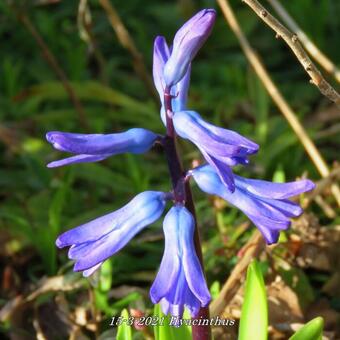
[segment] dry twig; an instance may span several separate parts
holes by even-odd
[[[298,25],[278,0],[267,0],[275,10],[282,20],[287,26],[291,31],[295,32],[304,47],[307,51],[314,59],[317,62],[329,73],[333,75],[338,82],[340,82],[340,71],[329,58],[325,55],[318,48],[310,39]]]
[[[324,79],[321,73],[318,69],[313,63],[307,54],[304,50],[300,43],[297,35],[292,33],[284,26],[274,17],[256,0],[241,0],[244,2],[270,27],[276,32],[277,36],[281,37],[287,44],[291,49],[296,56],[298,60],[302,65],[311,78],[311,82],[316,85],[322,94],[335,103],[340,107],[340,96],[336,90]],[[220,3],[222,1],[217,1]]]
[[[250,45],[239,25],[232,9],[227,0],[217,0],[218,3],[229,25],[237,37],[244,52],[247,58],[270,95],[286,119],[289,123],[304,147],[309,156],[322,177],[326,177],[329,176],[330,171],[327,164],[311,139],[299,121],[292,109],[282,95],[270,77],[268,73],[258,57]],[[331,187],[332,192],[339,206],[340,206],[340,192],[339,188],[335,183]]]
[[[210,311],[211,317],[215,317],[221,315],[226,305],[227,306],[238,290],[241,284],[244,277],[244,273],[246,270],[250,262],[253,258],[257,257],[262,250],[264,246],[264,241],[262,236],[258,230],[255,230],[252,236],[245,245],[242,249],[243,254],[239,261],[234,268],[229,277],[222,288],[220,293],[218,297],[211,303],[210,307]]]
[[[19,19],[31,34],[42,51],[45,58],[48,63],[54,71],[62,83],[62,84],[70,99],[73,104],[78,115],[79,122],[85,130],[88,130],[89,126],[83,107],[80,101],[69,82],[68,78],[59,64],[57,60],[31,21],[27,14],[22,13],[18,13],[18,17]]]
[[[0,142],[4,143],[8,148],[10,151],[14,152],[18,151],[20,149],[21,139],[18,135],[16,130],[12,129],[9,128],[1,124],[0,125]]]
[[[92,21],[91,14],[87,0],[80,0],[78,7],[78,15],[77,19],[78,23],[78,27],[81,39],[82,39],[88,44],[90,51],[93,55],[97,63],[99,68],[100,76],[104,84],[108,85],[108,79],[105,68],[106,62],[103,55],[99,49],[98,50],[98,45],[92,30]]]
[[[303,206],[304,210],[317,196],[324,194],[325,190],[330,187],[335,183],[339,182],[340,178],[340,167],[336,165],[329,174],[328,176],[323,178],[316,182],[316,188],[312,191],[307,194],[306,193],[306,197],[303,201]]]
[[[145,84],[148,91],[157,102],[159,102],[158,96],[153,85],[151,78],[145,66],[144,60],[142,55],[137,48],[133,40],[114,7],[112,5],[109,0],[99,0],[99,2],[105,11],[109,19],[110,23],[116,34],[119,41],[124,48],[128,50],[131,55],[133,59],[133,65],[136,72],[141,79]]]

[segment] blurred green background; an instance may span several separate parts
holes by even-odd
[[[161,221],[142,232],[118,254],[105,263],[102,271],[88,280],[82,279],[80,274],[72,274],[72,264],[68,261],[66,251],[57,251],[54,243],[57,235],[63,231],[118,208],[142,190],[169,190],[170,183],[164,156],[159,148],[144,155],[120,155],[98,163],[73,165],[65,168],[47,169],[45,164],[62,157],[45,140],[45,132],[56,130],[84,133],[105,133],[122,131],[132,127],[141,127],[160,132],[164,130],[159,115],[159,104],[134,70],[131,55],[119,42],[103,7],[95,0],[88,1],[87,27],[78,12],[79,1],[14,0],[0,2],[0,231],[0,338],[33,339],[40,333],[48,339],[79,338],[111,338],[115,330],[109,327],[109,319],[125,306],[149,314],[152,306],[148,298],[148,291],[161,259],[163,248]],[[164,35],[169,43],[182,23],[200,8],[212,7],[218,10],[216,25],[210,37],[193,62],[188,106],[199,112],[210,122],[235,130],[260,144],[260,152],[251,158],[251,166],[235,170],[238,174],[270,180],[289,181],[305,175],[317,182],[320,177],[295,134],[271,100],[243,54],[238,43],[214,1],[172,1],[140,0],[118,1],[111,0],[144,59],[146,67],[151,76],[153,41],[156,35]],[[261,263],[269,281],[280,274],[301,305],[301,322],[308,317],[306,313],[321,300],[327,307],[326,330],[335,334],[340,308],[339,292],[323,289],[339,272],[333,248],[325,253],[327,265],[314,266],[314,261],[299,264],[300,249],[296,250],[297,238],[300,247],[310,243],[317,248],[323,246],[313,235],[330,234],[330,242],[339,237],[339,219],[335,217],[336,205],[327,188],[322,193],[322,204],[312,201],[303,220],[305,230],[296,228],[283,235],[281,244],[262,253]],[[247,37],[330,166],[337,158],[339,151],[339,111],[310,84],[308,76],[287,47],[246,5],[234,0],[232,5]],[[238,260],[238,252],[254,231],[243,214],[216,199],[209,198],[193,187],[208,281],[216,295]],[[335,62],[339,61],[340,2],[336,0],[300,0],[283,2],[285,7],[321,50]],[[32,33],[32,26],[44,41],[68,79],[83,108],[83,115],[75,108],[55,71],[46,60]],[[201,156],[191,144],[181,141],[180,147],[186,168]],[[149,330],[135,331],[135,338],[147,338]],[[282,275],[283,262],[290,265],[287,276]]]

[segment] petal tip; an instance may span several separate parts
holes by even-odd
[[[55,161],[49,163],[45,166],[48,168],[53,168],[58,167],[58,166]]]
[[[304,181],[306,181],[306,183],[305,185],[306,191],[311,191],[315,189],[316,185],[315,183],[308,179]]]
[[[54,132],[47,132],[45,136],[46,140],[50,143],[53,143],[53,136]]]
[[[63,242],[61,237],[60,236],[56,239],[55,244],[58,248],[62,248],[66,246],[67,245]]]

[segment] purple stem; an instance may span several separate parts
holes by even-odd
[[[195,223],[194,243],[196,252],[202,267],[203,272],[204,272],[202,252],[196,217],[195,208],[189,183],[188,181],[185,181],[186,172],[184,172],[176,147],[176,134],[174,129],[172,117],[173,115],[171,101],[173,97],[170,93],[170,88],[165,88],[164,95],[164,102],[166,114],[166,120],[167,134],[163,140],[163,144],[167,160],[172,183],[175,202],[185,204],[186,208],[190,211],[194,219]],[[211,340],[211,330],[210,325],[192,325],[192,336],[193,340]],[[195,319],[201,320],[204,319],[210,319],[209,310],[209,306],[201,308],[200,309],[199,313]]]

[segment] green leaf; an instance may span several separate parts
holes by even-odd
[[[216,299],[219,295],[221,290],[220,283],[219,281],[214,281],[210,287],[210,291],[212,298],[212,299]]]
[[[256,333],[256,340],[267,340],[268,311],[264,281],[259,265],[255,259],[248,267],[245,288],[245,293],[240,322],[239,333],[239,340],[245,340],[252,339]]]
[[[52,237],[56,237],[60,230],[61,224],[61,220],[62,212],[64,207],[67,202],[67,196],[70,187],[73,181],[73,174],[72,169],[67,172],[65,180],[60,186],[54,195],[51,202],[49,209],[49,225],[50,229],[54,236]]]
[[[118,328],[116,340],[128,340],[132,339],[132,333],[131,326],[129,325],[125,322],[123,322]],[[126,309],[124,309],[121,314],[121,317],[124,319],[122,320],[127,320],[129,317],[129,315]]]
[[[192,338],[191,331],[191,327],[184,324],[178,328],[171,324],[174,322],[171,316],[167,315],[165,316],[162,312],[159,304],[156,304],[154,308],[154,317],[157,321],[154,327],[154,332],[155,340],[191,340]],[[183,320],[187,320],[191,317],[186,310],[183,315]]]
[[[99,283],[100,290],[103,292],[107,292],[110,290],[112,283],[112,263],[110,259],[109,259],[103,262],[100,270]]]
[[[283,166],[282,168],[282,164],[278,164],[278,165],[273,175],[273,182],[284,183],[286,180],[285,172]]]
[[[322,334],[323,330],[324,322],[322,317],[316,317],[310,321],[290,337],[290,340],[321,340],[322,338]]]
[[[150,119],[158,119],[157,115],[155,115],[155,110],[154,106],[137,100],[107,86],[95,81],[88,81],[80,83],[73,82],[71,85],[76,95],[82,100],[86,100],[114,105],[118,105],[129,109],[136,113],[144,115]],[[43,101],[60,100],[66,100],[68,96],[61,82],[45,82],[45,83],[33,86],[28,89],[28,93]]]

